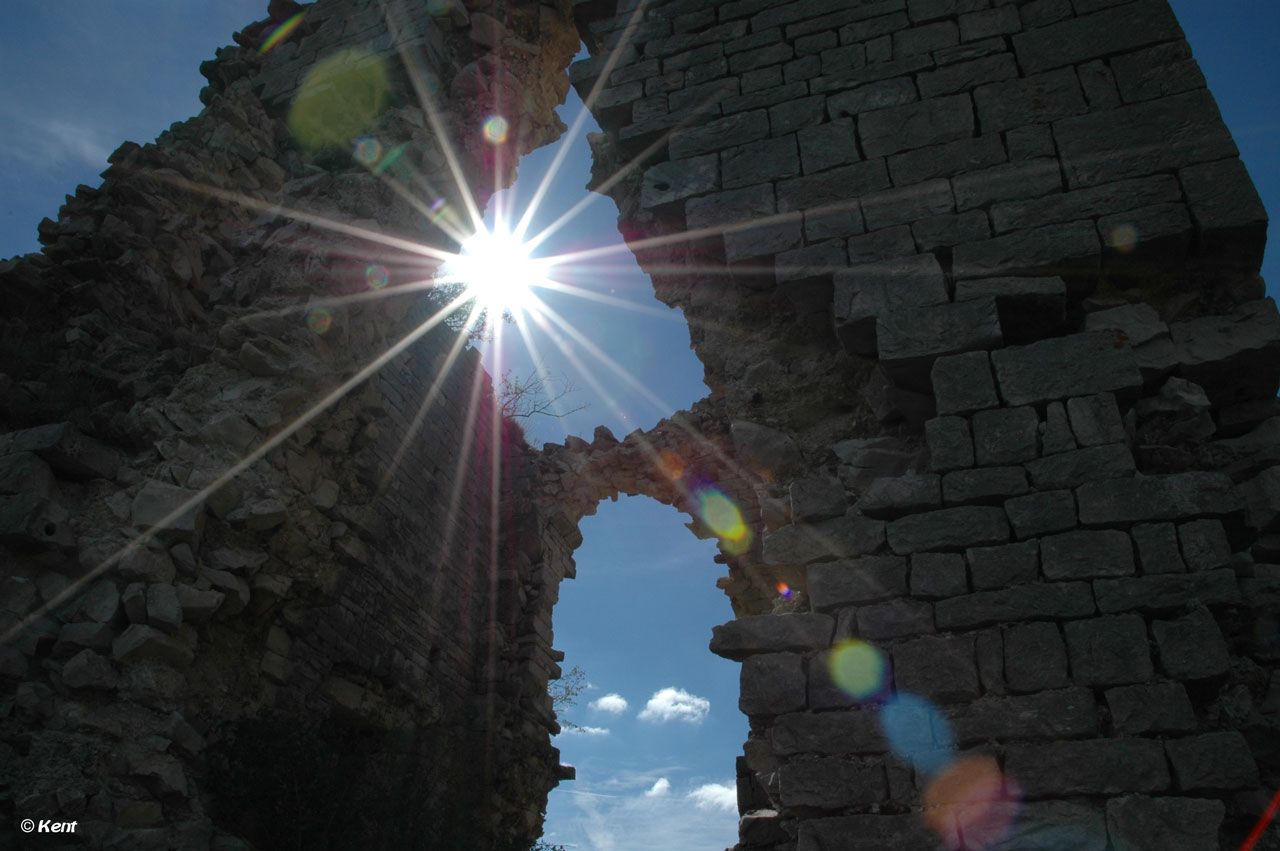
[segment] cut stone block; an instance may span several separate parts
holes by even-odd
[[[966,414],[986,408],[992,408],[999,404],[988,356],[984,350],[969,353],[938,358],[934,363],[931,373],[931,383],[940,415],[955,414]]]
[[[980,465],[1000,465],[1017,464],[1035,458],[1037,454],[1039,419],[1033,407],[1019,407],[979,411],[972,419],[976,463]]]
[[[1138,551],[1139,562],[1144,575],[1185,572],[1186,566],[1179,553],[1174,525],[1170,523],[1137,524],[1130,530]]]
[[[806,701],[805,677],[802,657],[792,652],[749,656],[743,663],[740,675],[740,687],[739,710],[749,716],[758,715],[771,716],[804,709]]]
[[[929,420],[925,424],[925,435],[930,454],[930,468],[939,472],[971,466],[974,462],[974,450],[968,421],[959,417],[946,416]]]
[[[1081,484],[1077,492],[1081,523],[1088,525],[1112,525],[1178,519],[1200,515],[1226,516],[1244,511],[1243,497],[1227,476],[1219,473],[1194,471],[1184,473],[1092,481]]]
[[[1003,338],[994,299],[977,299],[970,301],[894,310],[879,314],[876,321],[876,333],[878,354],[883,366],[907,387],[922,392],[930,392],[929,372],[934,359],[940,356],[993,348],[1002,345]]]
[[[1117,733],[1124,735],[1134,735],[1156,733],[1179,733],[1193,731],[1197,726],[1197,721],[1188,696],[1181,683],[1159,683],[1116,687],[1107,690],[1105,694],[1113,725]]]
[[[867,112],[859,116],[858,128],[863,150],[868,157],[878,157],[932,145],[970,137],[974,127],[974,116],[969,96],[961,94]]]
[[[1127,343],[1111,332],[1087,332],[993,352],[992,357],[1001,393],[1007,403],[1015,405],[1037,404],[1070,397],[1110,391],[1135,392],[1142,387],[1142,379]]]
[[[1136,469],[1132,454],[1126,446],[1119,444],[1111,444],[1103,446],[1069,451],[1031,461],[1026,465],[1033,485],[1039,490],[1070,488],[1098,479],[1122,478],[1132,476]]]
[[[993,591],[981,592],[939,601],[934,605],[935,623],[939,630],[963,629],[1031,619],[1087,617],[1096,611],[1091,590],[1087,582],[1037,584],[1019,586]]]
[[[1234,572],[1231,568],[1190,574],[1169,574],[1123,579],[1099,579],[1094,581],[1094,589],[1099,609],[1104,612],[1117,612],[1135,610],[1160,611],[1180,608],[1193,599],[1207,605],[1235,603],[1240,600],[1240,589]]]
[[[941,479],[937,474],[914,475],[880,478],[873,481],[859,499],[857,505],[859,510],[867,516],[882,519],[891,519],[907,514],[940,507],[942,502]]]
[[[1072,398],[1067,401],[1067,409],[1075,438],[1079,445],[1084,447],[1123,442],[1127,437],[1114,395],[1109,393],[1103,393],[1090,396]]]
[[[1046,537],[1040,540],[1042,569],[1046,578],[1051,580],[1084,579],[1134,575],[1135,569],[1131,543],[1128,534],[1116,530],[1088,531],[1081,530]]]
[[[1275,396],[1280,382],[1280,316],[1273,301],[1269,298],[1243,304],[1229,315],[1204,317],[1170,325],[1183,377],[1203,387],[1216,407],[1245,400]]]
[[[1015,537],[1021,539],[1072,529],[1076,526],[1076,514],[1074,498],[1070,490],[1053,490],[1016,497],[1005,502],[1004,506],[1013,528]]]
[[[1006,684],[1011,692],[1029,692],[1060,688],[1069,684],[1066,648],[1057,625],[1048,621],[1010,626],[1004,633],[1004,667]]]
[[[1083,114],[1089,109],[1081,92],[1080,84],[1073,69],[1065,68],[1049,72],[982,86],[975,90],[973,94],[981,128],[987,132],[999,132],[1030,124],[1047,123],[1060,119]]]
[[[899,689],[922,696],[937,704],[960,703],[976,699],[981,692],[974,654],[974,639],[972,635],[949,637],[925,637],[905,642],[894,647],[892,652],[896,684]]]
[[[1179,788],[1187,791],[1202,790],[1226,790],[1249,789],[1256,787],[1259,781],[1258,770],[1248,743],[1241,733],[1234,731],[1221,731],[1167,741],[1165,745]]]
[[[1045,744],[1009,745],[1006,750],[1006,772],[1020,785],[1027,798],[1078,795],[1112,795],[1125,792],[1157,792],[1169,788],[1170,779],[1162,744],[1157,741],[1142,739],[1096,739]]]
[[[792,482],[790,490],[792,517],[795,522],[824,520],[843,515],[848,507],[848,503],[843,484],[838,479],[831,477],[809,477]]]
[[[763,615],[742,617],[714,628],[710,646],[712,653],[738,662],[754,654],[820,649],[830,645],[835,624],[830,615],[806,613]]]
[[[991,467],[978,469],[953,471],[942,478],[944,502],[948,505],[959,505],[980,503],[993,504],[1002,504],[1006,498],[1026,493],[1029,489],[1025,470],[1021,467]]]
[[[1179,171],[1179,178],[1185,190],[1190,211],[1199,231],[1201,253],[1220,263],[1249,272],[1258,269],[1262,262],[1266,238],[1267,214],[1244,165],[1239,159],[1233,157],[1212,163],[1190,166]]]
[[[1151,629],[1159,651],[1161,667],[1169,677],[1180,680],[1201,679],[1225,674],[1231,665],[1227,646],[1217,622],[1207,608],[1200,605],[1181,618],[1166,621],[1154,620]]]
[[[764,536],[762,559],[768,564],[803,564],[829,557],[841,558],[872,553],[884,542],[885,523],[856,515],[849,517],[840,517],[811,524],[791,524]]]
[[[1205,90],[1197,90],[1100,112],[1062,119],[1053,124],[1053,131],[1069,186],[1076,187],[1153,174],[1170,169],[1237,156],[1237,149],[1211,95]],[[1166,3],[1148,1],[1151,5],[1168,9]],[[1133,7],[1145,6],[1149,3],[1134,3]],[[1138,30],[1147,31],[1143,23]]]
[[[956,246],[953,253],[953,274],[958,279],[1028,275],[1067,274],[1075,278],[1088,278],[1096,274],[1100,265],[1101,245],[1093,222],[1081,221],[1019,230],[985,240]]]
[[[928,599],[932,599],[962,595],[968,592],[968,581],[963,557],[954,553],[918,553],[911,556],[910,585],[912,595]]]
[[[1107,803],[1107,825],[1115,851],[1144,851],[1151,848],[1159,848],[1168,851],[1219,851],[1219,827],[1225,816],[1225,804],[1220,800],[1168,797],[1153,798],[1138,795],[1110,799]]]
[[[1192,570],[1210,570],[1227,566],[1231,559],[1231,548],[1222,522],[1217,520],[1198,520],[1178,525],[1178,537],[1184,562]]]
[[[1091,690],[1083,688],[1069,688],[1026,696],[982,698],[963,708],[949,712],[957,744],[962,747],[992,740],[1027,739],[1057,740],[1095,736],[1099,733],[1097,711]]]
[[[882,734],[878,714],[870,708],[840,713],[794,713],[778,717],[770,734],[774,752],[782,757],[803,753],[826,755],[869,754],[885,753],[889,747]]]
[[[973,548],[967,550],[965,556],[968,562],[975,590],[990,590],[1035,582],[1039,577],[1039,543],[1033,540],[1014,544],[1008,544],[995,547]]]
[[[887,535],[890,547],[898,554],[906,554],[928,550],[959,550],[967,547],[1005,543],[1009,537],[1009,527],[1003,508],[970,506],[944,509],[910,516],[890,522],[887,526]]]
[[[898,599],[862,606],[857,609],[856,618],[859,636],[869,640],[879,640],[921,635],[935,632],[932,605],[926,602],[912,599]]]
[[[1144,681],[1152,677],[1153,671],[1148,643],[1146,624],[1138,615],[1115,615],[1066,623],[1064,629],[1074,682],[1086,685],[1120,685]]]

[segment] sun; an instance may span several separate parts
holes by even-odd
[[[530,247],[504,229],[496,228],[492,231],[482,228],[464,241],[457,256],[449,261],[445,267],[449,279],[462,284],[485,308],[498,312],[523,310],[536,300],[531,288],[544,284],[549,263],[530,256]]]

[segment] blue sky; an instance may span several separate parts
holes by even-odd
[[[713,583],[724,570],[712,562],[713,544],[692,538],[676,511],[642,498],[605,504],[581,525],[585,542],[576,555],[579,578],[564,584],[556,614],[556,646],[587,672],[590,687],[566,717],[596,732],[560,735],[563,759],[578,766],[578,778],[552,793],[546,839],[596,851],[719,849],[734,843],[733,762],[747,731],[736,707],[738,666],[708,653],[709,628],[732,617],[727,601]],[[55,217],[63,196],[80,183],[97,185],[107,154],[125,139],[144,142],[200,109],[198,65],[239,28],[264,14],[265,0],[137,0],[109,5],[94,0],[8,0],[0,36],[0,258],[37,249],[35,226],[43,216]],[[567,431],[590,438],[593,427],[603,422],[621,437],[695,401],[706,393],[682,318],[654,300],[648,283],[625,252],[613,256],[618,267],[574,280],[634,304],[637,310],[605,309],[553,294],[544,298],[587,338],[574,344],[577,361],[541,339],[542,363],[552,375],[569,377],[578,388],[569,404],[587,403],[581,413],[532,425],[531,436],[554,441]],[[1273,45],[1280,30],[1280,5],[1271,0],[1172,0],[1264,202],[1273,213],[1280,209],[1280,93],[1280,60]],[[546,246],[548,253],[617,242],[613,202],[600,198]],[[538,219],[547,222],[582,199],[589,171],[587,148],[580,133]],[[516,194],[528,198],[553,152],[546,148],[522,160]],[[627,385],[606,369],[593,344],[636,378]],[[527,374],[531,362],[516,360],[523,347],[512,347],[504,357],[517,374]],[[1272,249],[1262,271],[1276,289],[1280,266]],[[579,105],[573,93],[560,114],[571,125]]]

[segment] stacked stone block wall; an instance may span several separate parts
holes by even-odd
[[[1277,728],[1274,426],[1280,320],[1258,277],[1267,219],[1167,2],[941,0],[842,2],[744,0],[724,3],[579,4],[579,23],[593,55],[569,72],[606,132],[593,142],[598,159],[632,174],[607,186],[660,299],[683,308],[741,465],[753,471],[759,546],[731,560],[727,588],[741,617],[714,630],[712,651],[743,662],[741,705],[753,728],[739,764],[740,848],[1236,848],[1262,813],[1280,772],[1271,743]],[[771,589],[780,578],[797,594],[783,601]]]
[[[453,149],[463,182],[489,189],[510,179],[517,154],[557,136],[562,127],[552,110],[568,87],[565,68],[576,44],[568,5],[515,4],[502,20],[460,7],[323,2],[305,8],[281,3],[204,66],[206,110],[147,145],[123,144],[97,188],[81,187],[39,231],[45,250],[0,265],[4,296],[0,314],[0,564],[0,845],[52,838],[17,834],[21,818],[73,821],[82,847],[179,848],[354,847],[527,848],[538,834],[547,791],[563,773],[548,736],[557,729],[546,687],[560,668],[534,623],[547,582],[533,455],[514,426],[499,417],[491,383],[463,334],[426,323],[440,303],[406,284],[430,277],[434,262],[369,236],[376,231],[449,248],[429,218],[444,205],[466,209],[444,151]],[[314,67],[341,55],[385,77],[384,106],[359,129],[382,154],[358,163],[349,151],[308,148],[290,128],[290,112]],[[492,107],[501,64],[510,135],[501,153],[481,139],[480,124]],[[258,50],[275,26],[299,11],[303,21],[278,48]]]

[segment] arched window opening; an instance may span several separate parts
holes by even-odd
[[[625,497],[580,522],[584,542],[575,553],[577,580],[562,583],[555,611],[555,646],[565,654],[563,668],[585,672],[580,693],[559,715],[564,730],[556,739],[562,761],[576,766],[577,780],[563,783],[550,795],[543,842],[568,848],[607,848],[625,851],[659,848],[721,848],[736,843],[738,815],[733,759],[747,737],[747,722],[737,708],[739,664],[712,655],[707,648],[712,626],[733,618],[727,597],[714,585],[721,568],[712,561],[717,551],[715,540],[698,540],[681,527],[684,516],[650,498]]]

